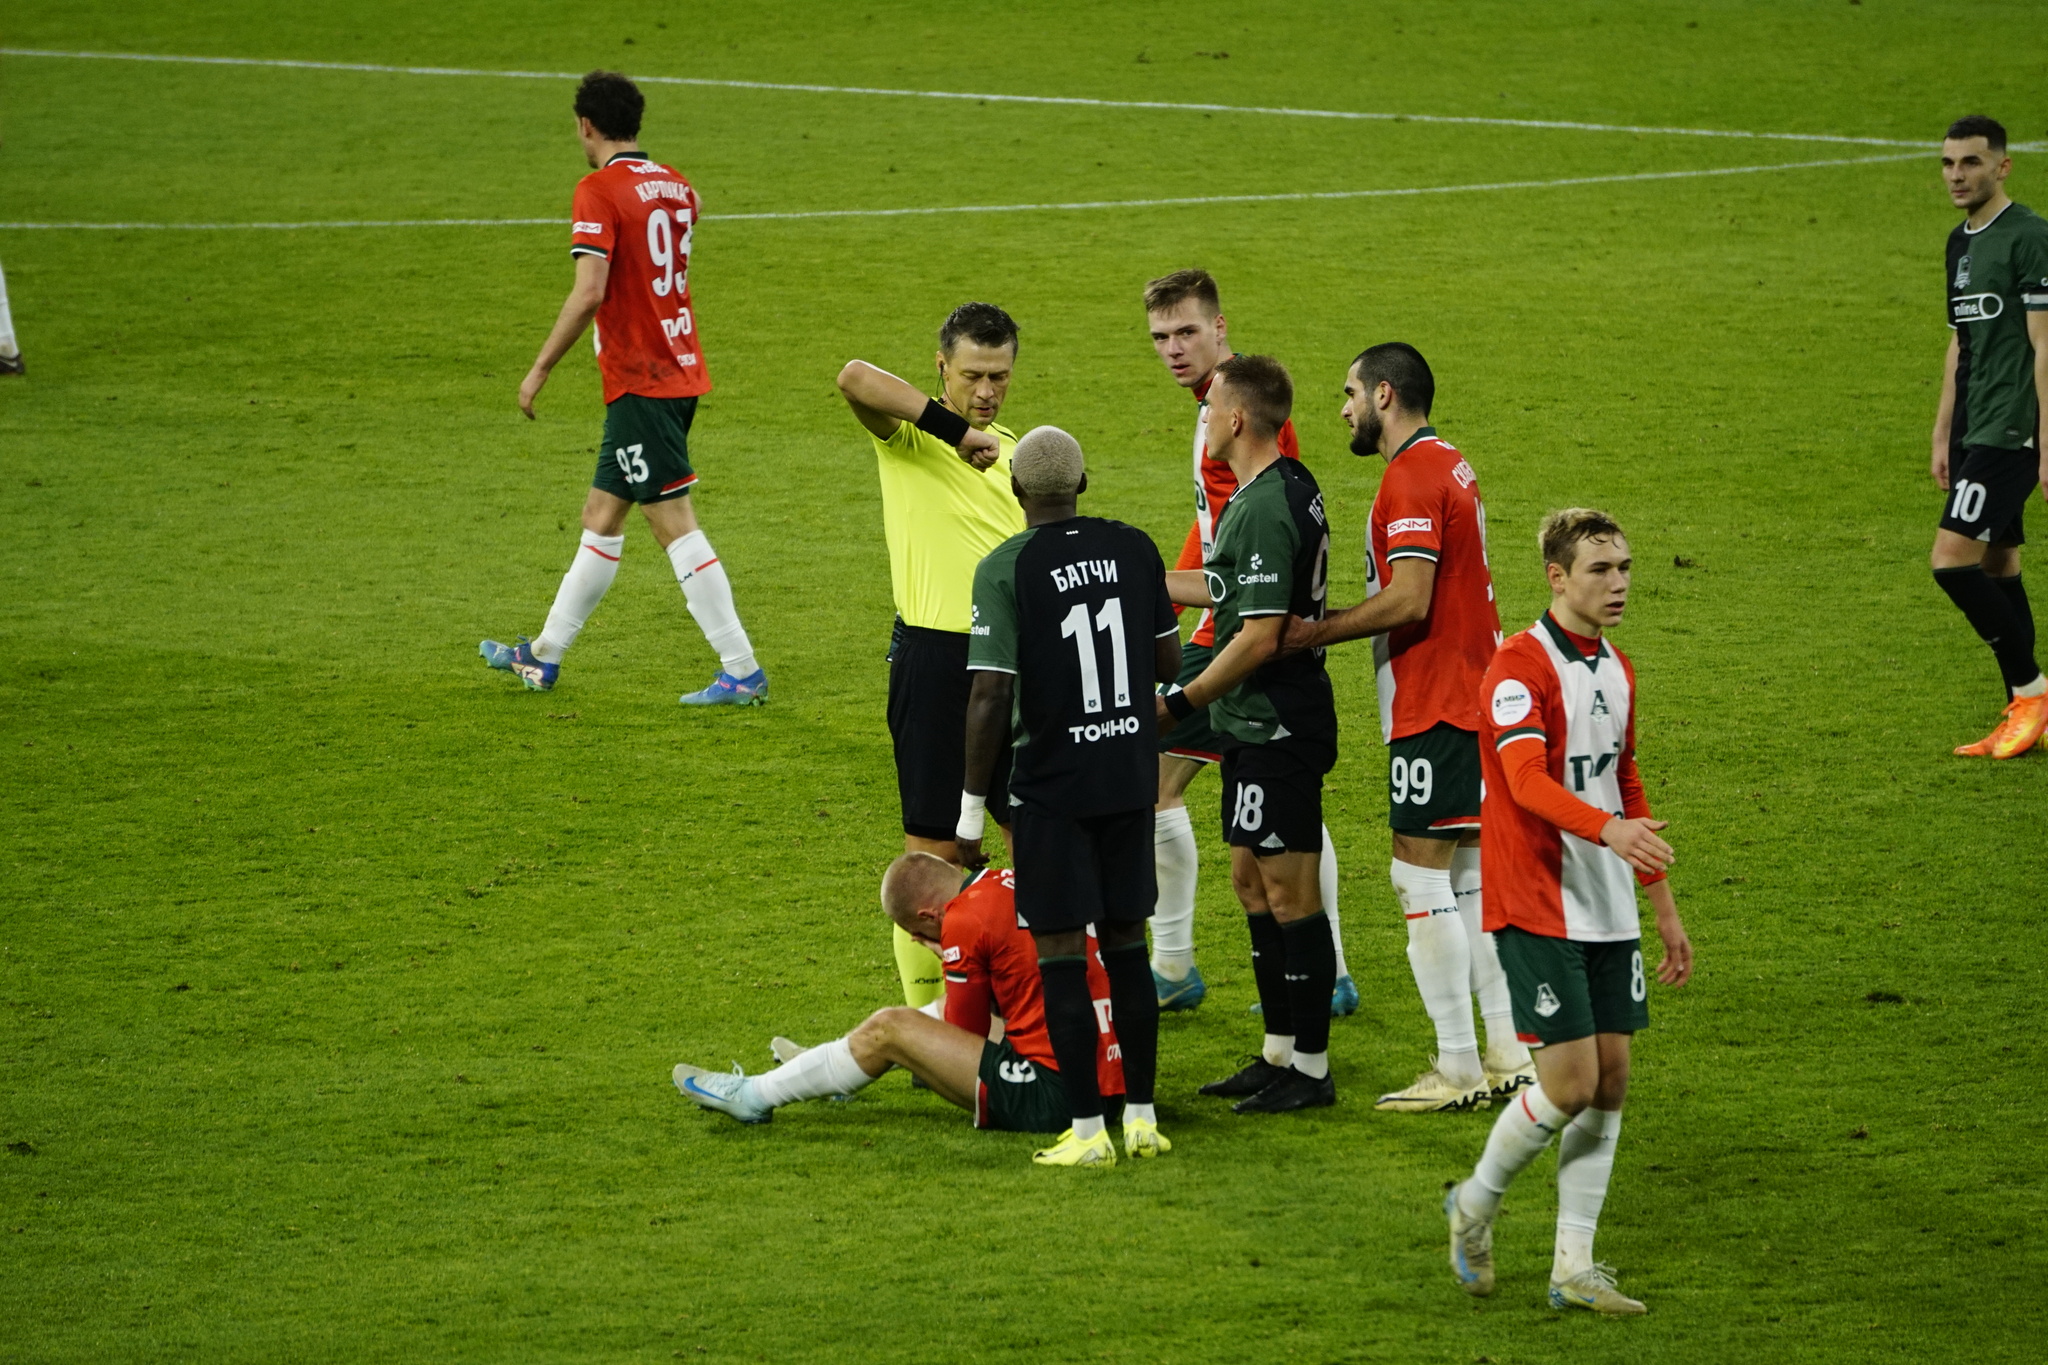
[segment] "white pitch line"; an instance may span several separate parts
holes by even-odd
[[[1554,188],[1729,176],[1789,170],[1879,164],[1919,158],[1919,152],[1747,166],[1440,186],[1335,191],[1164,197],[1122,200],[713,214],[706,222],[769,221],[1128,209],[1157,207],[1365,199]],[[439,227],[562,226],[569,220],[556,218],[441,219],[218,223],[83,222],[0,222],[0,230],[41,231],[76,230],[160,230],[183,231],[279,230]]]
[[[1214,113],[1230,113],[1343,120],[1489,126],[1525,129],[1908,147],[1931,151],[1939,144],[1930,141],[1835,135],[1607,124],[1578,121],[1311,109],[1288,107],[943,91],[663,76],[633,76],[634,81],[649,84],[1040,105]],[[55,50],[0,47],[0,55],[37,58],[125,61],[434,76],[579,81],[581,73],[429,67],[299,60]]]

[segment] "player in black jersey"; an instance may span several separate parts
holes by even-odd
[[[962,862],[978,864],[984,800],[1002,745],[1014,735],[1009,795],[1018,920],[1036,939],[1048,1031],[1075,1125],[1033,1161],[1066,1167],[1115,1164],[1095,1079],[1097,1026],[1086,970],[1087,926],[1096,930],[1127,1087],[1123,1123],[1126,1155],[1145,1159],[1169,1150],[1153,1111],[1159,1011],[1144,936],[1156,896],[1152,836],[1159,758],[1152,724],[1154,684],[1173,682],[1181,666],[1178,629],[1158,549],[1145,534],[1123,523],[1077,515],[1076,498],[1086,485],[1081,448],[1058,428],[1039,427],[1019,440],[1012,459],[1012,486],[1028,526],[982,559],[975,573],[967,668],[974,674],[966,730],[966,783],[958,832]]]

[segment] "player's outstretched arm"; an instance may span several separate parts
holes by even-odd
[[[1669,880],[1659,880],[1644,888],[1655,913],[1657,930],[1664,947],[1664,956],[1657,969],[1657,978],[1664,984],[1679,988],[1689,981],[1693,968],[1693,949],[1677,910]]]
[[[1427,618],[1432,602],[1436,562],[1417,556],[1405,556],[1392,562],[1388,587],[1355,606],[1326,616],[1319,622],[1289,616],[1282,639],[1283,654],[1373,636]]]
[[[2034,355],[2034,382],[2037,394],[2037,448],[2040,452],[2038,478],[2044,497],[2048,497],[2048,310],[2027,312],[2026,319],[2028,332]]]
[[[534,402],[554,367],[582,335],[596,314],[605,297],[609,271],[609,260],[592,252],[575,257],[575,281],[550,333],[519,390],[518,404],[528,420],[535,419]]]
[[[962,458],[978,469],[987,469],[999,455],[998,439],[988,432],[973,430],[962,417],[937,403],[912,384],[863,360],[850,360],[838,375],[837,386],[857,419],[875,438],[889,441],[906,421],[958,448]]]
[[[1181,570],[1167,571],[1166,577],[1169,599],[1178,606],[1208,607],[1213,605],[1205,574],[1201,569]]]
[[[1015,677],[1007,673],[985,669],[975,671],[968,706],[965,736],[966,758],[961,822],[956,832],[959,861],[966,868],[985,867],[987,859],[981,848],[983,807],[1002,745],[1008,739]]]
[[[1945,492],[1950,489],[1948,462],[1952,431],[1959,349],[1958,333],[1952,332],[1946,355],[1936,419],[1933,429],[1930,472],[1936,485]]]

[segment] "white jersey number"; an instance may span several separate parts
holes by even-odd
[[[1263,824],[1263,787],[1254,784],[1240,783],[1237,793],[1232,823],[1235,828],[1247,831],[1257,831]]]
[[[647,245],[651,263],[662,274],[651,282],[653,291],[658,298],[667,298],[672,292],[679,294],[686,288],[687,268],[693,225],[690,215],[686,210],[678,215],[682,231],[680,241],[676,239],[674,222],[666,209],[656,208],[647,220]]]
[[[1412,760],[1396,757],[1391,762],[1390,774],[1392,803],[1397,805],[1406,802],[1418,805],[1428,805],[1433,791],[1433,767],[1429,760],[1419,758]]]
[[[1090,612],[1087,603],[1076,603],[1062,620],[1061,636],[1075,641],[1080,672],[1083,711],[1091,714],[1103,711],[1101,678],[1094,635],[1090,628]],[[1112,667],[1113,704],[1118,708],[1129,707],[1131,699],[1129,662],[1127,655],[1125,630],[1120,598],[1111,598],[1094,617],[1094,629],[1109,634],[1113,656]]]

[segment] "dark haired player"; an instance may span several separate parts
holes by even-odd
[[[1223,741],[1223,823],[1231,850],[1233,886],[1247,914],[1255,976],[1266,1032],[1261,1055],[1234,1075],[1202,1087],[1203,1094],[1236,1098],[1239,1113],[1281,1112],[1336,1102],[1328,1061],[1329,1001],[1336,974],[1333,938],[1320,904],[1317,871],[1324,843],[1320,789],[1336,758],[1337,718],[1321,649],[1281,654],[1282,627],[1289,616],[1320,620],[1325,596],[1329,536],[1320,489],[1301,461],[1282,459],[1276,441],[1291,412],[1293,385],[1284,367],[1270,357],[1244,354],[1221,362],[1208,397],[1207,439],[1210,456],[1228,461],[1239,483],[1217,526],[1214,548],[1202,572],[1177,571],[1167,576],[1174,602],[1214,608],[1217,653],[1200,675],[1156,701],[1158,724],[1165,732],[1204,706]]]
[[[1394,341],[1365,349],[1345,377],[1343,416],[1352,429],[1352,454],[1388,462],[1374,501],[1366,544],[1367,599],[1318,622],[1289,623],[1289,647],[1322,646],[1372,636],[1381,727],[1390,754],[1388,794],[1393,856],[1389,872],[1406,922],[1411,969],[1437,1035],[1437,1059],[1408,1088],[1381,1096],[1377,1108],[1403,1113],[1467,1109],[1534,1081],[1527,1050],[1515,1037],[1506,985],[1490,938],[1483,932],[1480,851],[1480,762],[1476,735],[1479,683],[1501,637],[1485,543],[1485,514],[1476,474],[1465,457],[1429,424],[1436,386],[1432,370],[1416,348]],[[1473,1024],[1473,995],[1487,1023],[1487,1055],[1482,1061]]]
[[[1651,812],[1635,759],[1635,674],[1628,659],[1602,638],[1624,615],[1632,567],[1629,547],[1618,525],[1602,511],[1576,507],[1547,516],[1538,537],[1553,601],[1543,618],[1499,649],[1481,683],[1487,928],[1495,934],[1510,986],[1515,1026],[1536,1050],[1537,1083],[1514,1095],[1495,1122],[1474,1175],[1446,1192],[1451,1266],[1466,1292],[1482,1297],[1494,1291],[1493,1224],[1508,1186],[1558,1136],[1558,1214],[1548,1301],[1554,1308],[1582,1307],[1603,1315],[1641,1314],[1645,1305],[1618,1292],[1610,1268],[1593,1261],[1593,1240],[1611,1176],[1629,1076],[1631,1037],[1650,1023],[1637,883],[1651,904],[1665,953],[1654,974],[1663,985],[1683,987],[1693,971],[1693,952],[1665,876],[1674,856]]]
[[[968,668],[975,673],[966,727],[966,777],[956,830],[962,862],[978,862],[985,804],[1001,750],[1015,737],[1009,796],[1019,922],[1036,940],[1047,1028],[1074,1125],[1032,1160],[1043,1165],[1107,1167],[1116,1160],[1091,1062],[1099,1023],[1089,990],[1087,936],[1091,926],[1100,944],[1125,1084],[1123,1133],[1126,1155],[1143,1160],[1171,1150],[1154,1113],[1159,1008],[1147,957],[1145,929],[1155,898],[1151,840],[1158,762],[1152,715],[1153,680],[1169,681],[1180,669],[1180,640],[1160,554],[1148,536],[1124,523],[1077,515],[1077,498],[1087,485],[1082,451],[1070,434],[1043,426],[1027,433],[1014,450],[1011,482],[1028,528],[1000,544],[976,568]]]
[[[1018,347],[1018,324],[999,306],[974,301],[955,308],[939,327],[936,360],[939,397],[862,360],[850,360],[838,375],[838,386],[854,416],[872,439],[880,481],[896,618],[891,642],[887,718],[893,745],[905,850],[952,859],[964,765],[963,739],[970,683],[966,667],[975,567],[984,556],[1026,524],[1010,488],[1010,454],[1017,437],[996,421],[1007,395]],[[907,1004],[923,1007],[942,989],[939,961],[899,926],[894,933],[894,952]],[[999,762],[992,789],[999,824],[1007,822],[1006,763]]]
[[[1216,281],[1205,269],[1185,268],[1147,282],[1143,297],[1152,344],[1173,380],[1197,400],[1191,457],[1195,515],[1174,568],[1200,571],[1213,549],[1217,522],[1238,484],[1229,464],[1209,452],[1206,432],[1209,394],[1217,366],[1232,354]],[[1220,762],[1222,743],[1202,710],[1189,715],[1161,739],[1160,783],[1155,818],[1155,862],[1160,894],[1152,922],[1154,970],[1162,1009],[1191,1011],[1203,1001],[1207,987],[1195,963],[1193,928],[1200,857],[1184,792],[1203,767]],[[1357,1009],[1360,997],[1346,967],[1338,911],[1338,862],[1333,840],[1325,827],[1318,873],[1321,902],[1330,922],[1338,973],[1331,1001],[1332,1014],[1349,1015]],[[1214,656],[1214,612],[1203,610],[1183,652],[1181,685],[1200,675]],[[1299,446],[1291,419],[1281,427],[1276,444],[1283,458],[1299,459]]]
[[[735,608],[729,578],[699,524],[690,494],[696,479],[687,441],[699,398],[711,389],[688,284],[692,234],[702,214],[695,190],[679,172],[648,157],[637,144],[645,101],[632,82],[620,74],[597,70],[584,78],[575,96],[578,135],[593,173],[580,180],[573,199],[572,247],[576,281],[519,392],[519,407],[532,420],[535,400],[554,367],[592,322],[607,412],[595,477],[583,511],[581,543],[538,639],[508,645],[485,639],[479,649],[489,667],[510,671],[534,691],[552,689],[562,658],[616,577],[628,512],[636,502],[670,560],[690,610],[721,665],[710,686],[679,698],[686,705],[755,705],[767,700],[767,681]]]
[[[2048,222],[2008,198],[2003,187],[2011,168],[2005,128],[1987,116],[1971,115],[1952,124],[1941,147],[1943,175],[1952,202],[1967,215],[1949,236],[1946,257],[1950,340],[1932,443],[1931,474],[1947,498],[1930,558],[1934,578],[1993,651],[2009,698],[2002,721],[1987,738],[1955,749],[1957,755],[2010,759],[2041,743],[2048,730],[2048,683],[2036,661],[2034,620],[2020,574],[2024,506],[2037,484],[2048,493],[2048,450],[2042,441],[2042,414],[2048,411]]]

